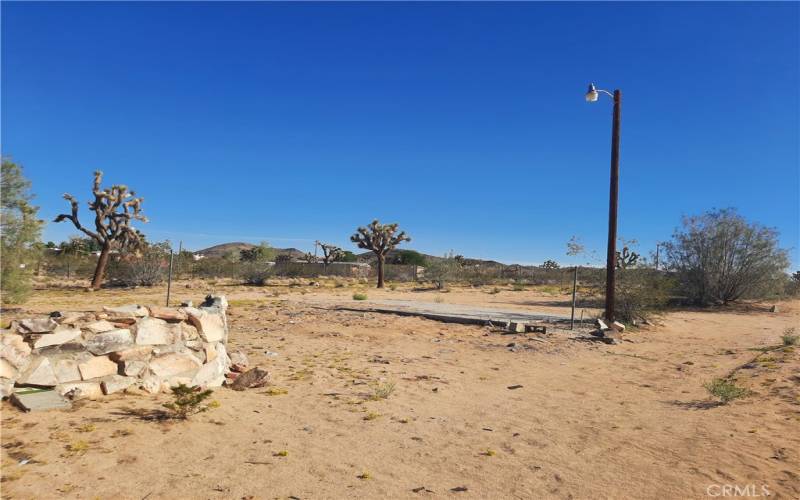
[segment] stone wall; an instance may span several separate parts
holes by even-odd
[[[93,398],[122,391],[158,393],[181,383],[191,386],[213,387],[222,385],[232,365],[226,349],[228,333],[226,312],[227,302],[224,296],[210,296],[197,308],[189,304],[176,308],[132,305],[119,307],[104,307],[102,312],[54,312],[50,316],[14,321],[9,329],[0,331],[0,393],[4,399],[21,387],[52,388],[70,399]]]

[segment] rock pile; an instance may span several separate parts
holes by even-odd
[[[0,331],[0,394],[3,398],[32,392],[30,388],[54,389],[57,393],[70,399],[93,398],[122,391],[156,393],[182,383],[191,386],[211,387],[222,386],[230,370],[231,362],[226,349],[228,330],[226,314],[227,302],[224,296],[209,296],[197,309],[190,304],[177,308],[132,305],[119,307],[104,307],[102,312],[54,312],[48,317],[14,321],[9,329]]]

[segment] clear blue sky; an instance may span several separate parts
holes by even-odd
[[[735,205],[748,218],[779,229],[797,267],[800,232],[799,3],[481,3],[299,3],[2,3],[2,151],[24,165],[47,220],[66,208],[63,191],[87,200],[93,169],[103,169],[109,182],[126,183],[143,195],[150,223],[141,227],[151,240],[181,240],[192,250],[236,239],[309,249],[316,238],[352,248],[348,238],[356,226],[374,219],[399,223],[415,238],[410,247],[436,255],[448,251],[509,262],[537,263],[550,258],[565,262],[565,242],[574,234],[602,254],[606,239],[611,101],[588,104],[582,99],[587,83],[624,90],[619,235],[640,240],[643,254],[668,237],[683,215]],[[44,239],[59,241],[76,232],[69,224],[47,224]]]

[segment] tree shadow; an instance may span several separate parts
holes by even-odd
[[[111,414],[128,418],[133,418],[144,421],[153,422],[164,422],[174,420],[174,417],[167,411],[159,409],[150,409],[138,408],[124,407],[116,411],[110,412]]]
[[[719,407],[724,405],[724,403],[717,401],[702,400],[688,401],[682,401],[672,400],[665,403],[675,406],[688,410],[707,410]]]

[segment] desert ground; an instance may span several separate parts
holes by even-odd
[[[409,284],[379,292],[359,283],[308,285],[307,281],[248,287],[220,282],[180,282],[172,285],[173,304],[185,299],[198,302],[212,290],[229,298],[230,350],[241,349],[254,365],[271,371],[271,386],[239,392],[220,387],[213,396],[220,406],[184,421],[150,421],[145,415],[170,400],[170,396],[113,395],[98,401],[77,402],[71,410],[25,413],[2,402],[2,498],[55,498],[428,498],[703,498],[721,495],[726,484],[777,498],[800,498],[800,354],[793,347],[759,351],[780,344],[784,329],[800,326],[800,301],[779,303],[775,314],[764,304],[665,313],[654,325],[628,331],[619,346],[578,340],[569,330],[550,329],[547,334],[507,335],[492,327],[451,324],[414,317],[336,310],[336,304],[366,306],[352,299],[354,291],[365,290],[370,300],[391,298],[569,314],[569,295],[533,287],[524,290],[454,287],[448,293],[413,290]],[[4,325],[15,318],[58,310],[100,310],[100,305],[163,304],[165,287],[87,292],[77,286],[41,287],[24,307],[3,312]],[[721,406],[710,397],[702,384],[735,371],[737,382],[753,392],[747,397]],[[382,399],[376,393],[394,383],[394,390]]]

